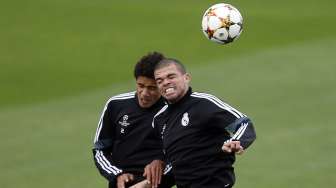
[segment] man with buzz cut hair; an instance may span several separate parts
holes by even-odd
[[[157,188],[170,188],[175,184],[174,180],[169,171],[172,168],[166,168],[162,146],[161,130],[157,128],[152,127],[152,120],[154,116],[164,105],[164,101],[159,92],[154,79],[154,68],[157,63],[165,57],[159,52],[153,52],[141,58],[139,62],[135,65],[134,74],[136,82],[136,92],[120,94],[110,98],[107,102],[102,113],[95,136],[93,153],[95,164],[99,171],[109,182],[109,188],[124,188],[134,186],[138,188],[142,187]]]
[[[177,59],[163,59],[156,65],[154,73],[155,79],[161,94],[166,100],[168,105],[164,107],[155,116],[152,124],[156,127],[162,127],[163,133],[163,145],[167,159],[171,162],[176,182],[177,188],[219,188],[232,187],[235,182],[235,177],[233,165],[235,161],[235,154],[242,154],[252,143],[256,138],[256,134],[251,120],[245,115],[236,109],[214,96],[206,93],[193,92],[189,84],[191,77],[186,71],[184,66]]]

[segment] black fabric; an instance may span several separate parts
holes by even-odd
[[[139,106],[137,96],[130,93],[112,97],[107,103],[103,111],[102,117],[99,123],[95,139],[94,147],[93,151],[95,163],[99,171],[109,182],[114,182],[118,174],[130,172],[135,172],[142,174],[146,165],[155,160],[164,160],[164,155],[162,147],[162,139],[160,133],[162,131],[152,127],[152,120],[157,111],[165,104],[162,98],[156,104],[149,108],[142,108]],[[96,153],[100,154],[98,157]]]
[[[228,188],[232,187],[235,183],[235,177],[233,168],[231,167],[232,168],[227,168],[223,169],[219,168],[213,174],[209,174],[200,178],[187,182],[181,182],[177,184],[177,188]]]
[[[155,118],[155,126],[160,126],[164,130],[163,135],[163,144],[167,158],[172,164],[177,184],[192,184],[196,186],[194,182],[198,182],[202,185],[206,185],[206,182],[210,183],[212,179],[216,183],[216,174],[220,171],[222,178],[221,182],[230,185],[234,183],[233,163],[235,162],[235,153],[224,153],[221,148],[225,141],[232,139],[232,136],[238,132],[230,132],[227,130],[229,125],[231,125],[235,122],[241,122],[241,124],[234,126],[236,131],[247,122],[247,128],[242,131],[237,140],[241,141],[245,146],[249,146],[256,138],[252,123],[246,116],[221,101],[215,97],[207,94],[193,93],[190,88],[186,95],[179,101],[173,104],[169,104],[168,108],[161,114]]]

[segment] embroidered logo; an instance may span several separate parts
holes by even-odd
[[[182,118],[181,121],[182,126],[188,126],[189,122],[189,117],[187,112],[185,113],[184,113]]]
[[[124,115],[121,122],[120,120],[119,123],[121,126],[127,127],[127,126],[131,124],[127,122],[128,119],[128,115]]]
[[[131,124],[128,122],[127,123],[128,117],[128,115],[124,115],[121,122],[120,120],[119,123],[122,127],[120,131],[121,134],[125,134],[125,128],[129,125]]]

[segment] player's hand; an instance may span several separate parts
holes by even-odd
[[[164,166],[164,162],[160,160],[153,160],[150,164],[146,165],[143,176],[146,177],[147,180],[150,185],[151,183],[151,187],[153,188],[157,188],[160,183],[161,183],[161,179],[163,172]]]
[[[134,180],[134,175],[127,173],[126,173],[119,175],[117,178],[117,188],[123,188],[127,187],[125,185],[130,182]]]
[[[234,152],[235,154],[239,154],[239,155],[243,154],[244,150],[244,148],[240,145],[240,141],[229,141],[231,142],[224,143],[222,147],[222,150],[227,153],[231,153]]]
[[[149,182],[146,180],[144,180],[130,187],[131,188],[151,188],[151,185],[147,183]]]

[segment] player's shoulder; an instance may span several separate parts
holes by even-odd
[[[224,110],[230,112],[236,116],[239,117],[244,117],[245,115],[236,109],[220,99],[215,96],[211,94],[205,93],[193,92],[191,95],[191,97],[195,97],[194,98],[199,100],[201,105],[203,105],[202,109],[219,109]],[[206,108],[207,107],[209,108]]]
[[[113,96],[108,99],[107,104],[120,101],[127,101],[127,100],[135,98],[135,96],[136,92],[134,91],[125,93],[118,94]]]
[[[192,92],[191,94],[191,98],[192,97],[197,100],[211,103],[215,104],[220,101],[223,102],[220,99],[213,95],[208,93],[196,92]]]
[[[130,98],[134,98],[136,93],[135,91],[130,91],[132,92],[128,92],[115,95],[109,98],[112,100],[121,100]]]
[[[220,99],[213,95],[208,93],[198,92],[194,92],[190,95],[195,104],[199,104],[197,105],[202,107],[200,108],[215,108],[219,107],[224,102],[220,100]]]
[[[221,107],[226,106],[229,104],[227,104],[217,97],[213,95],[208,93],[194,92],[190,95],[195,99],[193,100],[197,100],[201,105],[206,105],[223,108]]]

